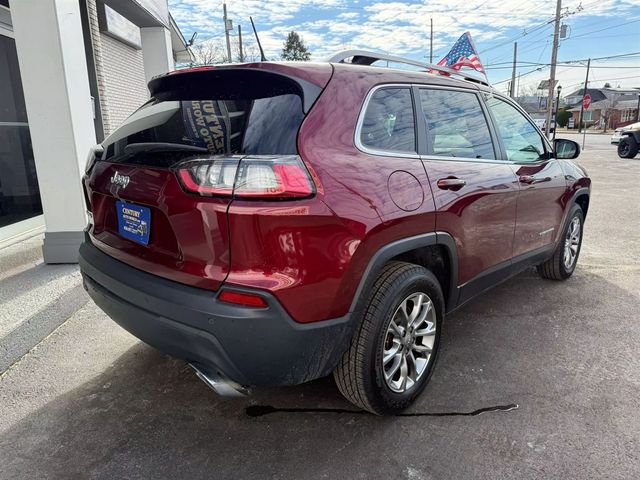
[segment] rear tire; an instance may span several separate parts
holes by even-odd
[[[618,144],[617,151],[620,158],[634,158],[637,154],[639,150],[638,144],[633,136],[624,136]]]
[[[564,280],[570,277],[574,271],[577,263],[581,247],[584,221],[584,216],[580,205],[574,205],[569,213],[567,222],[552,257],[543,263],[537,266],[537,270],[540,276],[547,279],[560,280]]]
[[[424,389],[430,377],[436,360],[444,311],[444,299],[438,279],[428,270],[420,266],[408,263],[393,261],[384,267],[375,283],[361,322],[352,339],[350,347],[344,354],[334,373],[334,378],[340,391],[351,403],[374,414],[395,414],[408,407]]]

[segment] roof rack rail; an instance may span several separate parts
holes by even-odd
[[[407,58],[363,50],[345,50],[336,53],[327,59],[329,63],[345,63],[345,59],[352,58],[351,64],[360,65],[370,65],[379,60],[415,66],[444,73],[488,86],[490,86],[487,80],[466,74],[460,71],[438,65],[422,62]]]

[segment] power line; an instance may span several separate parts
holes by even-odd
[[[607,81],[611,81],[628,79],[635,78],[640,78],[640,75],[636,75],[632,76],[629,76],[613,78],[608,78]],[[563,88],[569,88],[580,85],[583,85],[584,82],[577,82],[579,83],[574,83],[567,86]],[[595,80],[590,80],[589,83],[595,83],[599,81],[594,79]]]
[[[518,39],[531,34],[550,24],[555,22],[556,18],[555,16],[549,20],[537,25],[532,27],[528,32],[526,28],[523,33],[502,43],[486,49],[478,53],[485,53],[505,45],[509,44]],[[585,9],[580,5],[578,5],[577,10],[571,11],[567,8],[562,14],[561,12],[560,18],[565,18],[579,13]],[[536,8],[540,8],[537,5]]]
[[[599,60],[604,60],[608,59],[617,58],[627,57],[640,55],[640,52],[631,52],[629,53],[619,54],[601,57],[591,59],[592,61]],[[563,69],[570,65],[566,64],[585,62],[589,59],[581,59],[577,60],[571,60],[557,63],[563,64]],[[549,65],[545,65],[526,72],[519,75],[521,77],[543,70],[544,66],[545,67]],[[493,83],[493,85],[496,85],[510,81],[506,79]]]
[[[640,19],[636,20],[635,20],[622,23],[607,27],[583,33],[582,34],[570,37],[571,38],[578,38],[586,36],[591,34],[592,33],[596,33],[602,31],[608,30],[610,29],[628,25],[634,23],[640,22]]]
[[[538,25],[534,27],[528,31],[525,30],[523,33],[504,42],[489,48],[485,49],[479,53],[483,54],[487,52],[508,44],[510,44],[515,41],[540,29],[549,24],[554,22],[554,18],[548,21]]]
[[[633,69],[638,70],[638,66],[591,66],[591,69],[597,68],[600,69],[606,68],[609,69]],[[499,67],[485,67],[485,70],[496,70],[511,69],[511,66],[503,66]],[[550,66],[550,64],[544,64],[540,63],[540,64],[532,62],[527,62],[527,66],[534,65],[544,66],[545,67]],[[568,68],[584,68],[584,65],[563,65],[563,67]],[[518,63],[517,65],[523,66]]]
[[[605,61],[610,59],[627,57],[636,56],[640,55],[640,51],[636,52],[632,52],[623,54],[608,55],[610,56],[595,57],[590,60],[594,61],[600,60]],[[569,64],[576,63],[585,62],[589,59],[578,59],[574,60],[567,60],[556,62],[559,64]],[[518,64],[528,64],[535,65],[548,66],[551,64],[546,63],[523,61],[519,61]],[[485,67],[492,67],[496,65],[500,65],[511,64],[511,62],[505,61],[506,62],[501,62],[490,64],[485,65]],[[619,67],[603,66],[601,68],[617,68]],[[627,67],[630,68],[638,68],[636,67]],[[597,68],[592,66],[591,68]]]

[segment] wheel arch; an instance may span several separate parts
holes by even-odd
[[[588,191],[581,191],[587,189],[581,189],[576,196],[574,200],[574,203],[579,205],[582,209],[584,218],[586,219],[587,214],[589,206],[590,199],[590,195]]]
[[[622,132],[622,137],[632,137],[639,145],[640,143],[640,131],[624,131],[626,132]]]
[[[591,190],[590,186],[586,186],[582,185],[574,191],[571,197],[571,200],[568,205],[566,215],[575,203],[582,208],[584,218],[586,218],[590,203],[590,198]]]
[[[379,273],[386,263],[393,260],[398,260],[423,266],[432,271],[440,283],[445,299],[446,311],[450,311],[456,306],[458,298],[457,280],[458,276],[458,258],[455,243],[450,234],[443,232],[433,232],[399,240],[383,246],[372,256],[363,274],[351,304],[350,313],[363,311],[374,283]]]

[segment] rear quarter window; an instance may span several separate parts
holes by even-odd
[[[359,141],[362,147],[377,151],[407,153],[416,153],[416,139],[413,103],[410,88],[406,87],[384,87],[376,90],[370,97],[366,106],[359,133]]]

